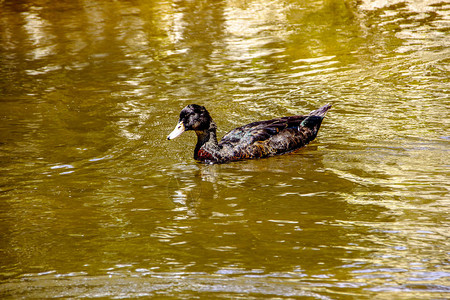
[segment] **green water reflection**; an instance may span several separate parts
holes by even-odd
[[[3,298],[100,297],[257,298],[262,297],[326,299],[411,299],[444,298],[448,291],[448,244],[449,54],[449,5],[441,1],[267,1],[263,0],[241,1],[41,1],[0,1],[0,294]],[[207,106],[218,126],[219,137],[238,125],[285,115],[304,114],[326,103],[333,103],[317,139],[305,149],[283,156],[221,165],[200,165],[193,160],[194,135],[186,134],[169,143],[165,138],[177,122],[179,110],[191,102]]]

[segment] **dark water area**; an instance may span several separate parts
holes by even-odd
[[[5,1],[0,1],[0,293],[2,299],[33,298],[219,298],[250,299],[265,298],[294,299],[449,299],[449,153],[450,139],[449,120],[450,4],[444,1],[337,1],[252,0],[152,1]],[[255,121],[309,112],[327,103],[334,105],[323,122],[317,139],[305,148],[282,156],[217,165],[198,164],[193,158],[195,134],[190,131],[170,142],[166,138],[176,124],[180,110],[191,102],[206,106],[217,124],[219,137],[238,126]]]

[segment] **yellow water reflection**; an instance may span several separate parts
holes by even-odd
[[[277,1],[254,0],[154,1],[0,1],[0,225],[0,294],[6,298],[85,297],[159,297],[192,298],[307,297],[312,299],[397,298],[445,298],[448,288],[448,151],[449,5],[441,1]],[[277,157],[210,166],[198,164],[192,159],[195,135],[186,134],[170,144],[165,138],[177,121],[180,109],[191,102],[205,105],[219,126],[219,136],[244,123],[287,115],[307,113],[325,103],[333,103],[316,141],[300,151]]]

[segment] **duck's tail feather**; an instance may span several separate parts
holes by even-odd
[[[310,116],[317,116],[324,117],[327,112],[331,107],[333,105],[329,104],[327,104],[322,107],[316,110],[311,112],[309,115]]]
[[[301,122],[300,126],[307,127],[313,130],[314,134],[317,134],[323,119],[328,110],[330,109],[332,105],[328,104],[312,112]]]
[[[317,127],[317,131],[323,119],[323,117],[319,116],[308,116],[307,118],[303,120],[300,124],[300,126],[307,127],[311,129],[313,129],[316,127]]]

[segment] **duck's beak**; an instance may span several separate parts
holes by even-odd
[[[175,138],[182,134],[185,130],[185,127],[182,121],[180,122],[179,122],[173,131],[168,135],[167,139],[170,140]]]

